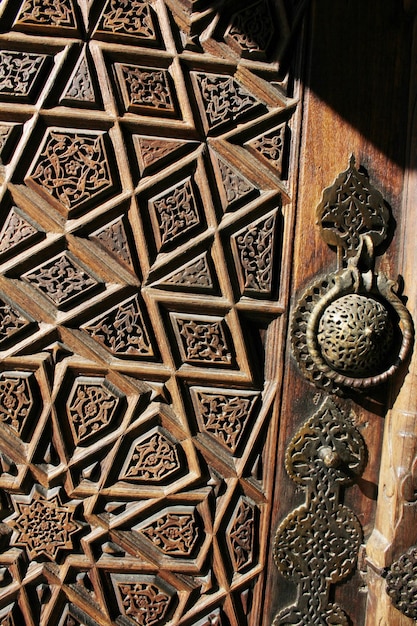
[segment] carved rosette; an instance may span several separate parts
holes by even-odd
[[[350,623],[346,614],[337,604],[328,603],[330,586],[343,580],[354,570],[362,537],[361,526],[355,514],[340,502],[340,487],[348,484],[361,475],[366,461],[365,445],[361,436],[350,420],[334,403],[331,399],[327,399],[316,413],[304,424],[291,441],[286,454],[286,468],[291,478],[306,489],[306,504],[291,512],[277,530],[274,548],[275,562],[281,574],[298,585],[298,602],[282,611],[274,619],[274,626],[282,626],[295,623],[306,624],[326,623],[346,626]]]
[[[409,355],[414,335],[411,317],[397,294],[397,285],[381,273],[374,273],[374,248],[385,240],[388,230],[388,211],[379,192],[372,187],[365,175],[356,169],[353,157],[349,168],[338,177],[332,187],[323,192],[323,200],[316,211],[325,241],[338,247],[345,267],[316,281],[307,289],[298,302],[292,321],[292,345],[294,355],[304,376],[315,385],[334,393],[344,393],[350,389],[365,389],[383,383],[400,369]]]
[[[23,546],[31,559],[36,560],[44,558],[55,561],[61,551],[71,552],[75,549],[73,535],[79,531],[81,527],[74,517],[77,503],[63,503],[60,496],[59,489],[55,489],[49,494],[44,491],[40,485],[36,485],[29,496],[13,497],[13,506],[16,513],[10,518],[6,518],[5,523],[14,530],[11,540],[11,545]]]

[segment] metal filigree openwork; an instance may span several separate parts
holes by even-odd
[[[417,547],[413,546],[395,562],[391,566],[386,578],[387,584],[387,592],[394,606],[405,615],[416,620],[417,620],[417,596],[416,592],[417,576]]]
[[[322,200],[317,209],[317,215],[323,237],[326,242],[337,247],[341,266],[337,271],[315,281],[300,298],[292,321],[292,340],[293,352],[304,375],[310,382],[333,393],[341,393],[350,388],[361,389],[375,386],[384,382],[398,370],[407,358],[413,339],[413,327],[411,317],[398,295],[398,285],[384,275],[374,271],[375,249],[387,237],[389,213],[380,193],[372,187],[365,174],[357,170],[353,156],[348,169],[337,177],[333,185],[324,191]]]
[[[289,445],[286,456],[286,469],[292,480],[306,488],[306,503],[292,511],[281,524],[276,534],[274,549],[275,562],[282,575],[298,585],[297,603],[282,610],[275,618],[273,626],[286,626],[292,624],[307,626],[326,624],[348,625],[350,621],[340,606],[329,601],[330,586],[343,580],[354,570],[362,537],[361,525],[353,512],[342,504],[340,488],[353,482],[363,471],[366,460],[366,451],[364,441],[350,419],[335,404],[331,399],[327,399],[316,413],[304,423]]]

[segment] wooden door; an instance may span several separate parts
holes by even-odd
[[[412,22],[399,1],[334,3],[270,0],[207,2],[196,0],[4,0],[0,1],[0,351],[0,486],[1,490],[0,625],[239,626],[261,624],[366,624],[367,582],[371,582],[367,626],[380,609],[373,604],[383,589],[380,573],[390,564],[375,540],[386,504],[376,504],[384,418],[389,402],[387,386],[354,394],[329,392],[304,376],[291,351],[291,321],[306,287],[336,269],[337,257],[321,238],[314,214],[324,191],[348,165],[352,153],[391,210],[400,228],[389,227],[380,267],[394,280],[399,271],[402,244],[406,249],[405,217],[406,147]],[[313,492],[290,470],[295,438],[309,419],[319,433],[326,412],[358,443],[361,468],[340,488],[329,482],[323,517],[311,505]],[[391,562],[416,539],[408,536],[390,552]],[[313,530],[305,540],[300,524],[301,511]],[[335,520],[330,541],[325,519]],[[342,557],[333,546],[340,540],[345,545]],[[282,540],[290,526],[293,543]],[[293,559],[304,567],[301,579]],[[373,554],[365,558],[369,537]],[[405,380],[404,366],[395,380]]]

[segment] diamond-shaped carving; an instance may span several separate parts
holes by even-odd
[[[191,178],[188,178],[169,190],[149,201],[151,217],[154,229],[158,250],[163,251],[170,248],[180,240],[183,240],[185,236],[189,236],[194,233],[201,223],[195,191]]]
[[[67,252],[63,252],[47,262],[40,265],[34,269],[22,275],[22,279],[26,282],[30,284],[45,296],[57,307],[62,307],[66,308],[72,305],[81,297],[86,298],[94,290],[99,286],[99,282],[85,270],[73,259],[71,254]]]
[[[75,381],[67,401],[66,408],[70,426],[74,439],[76,445],[82,444],[98,434],[102,434],[116,417],[121,400],[120,394],[116,390],[111,388],[108,382],[104,378],[86,377],[80,376]]]
[[[186,316],[181,314],[171,313],[171,318],[173,322],[180,352],[183,362],[191,364],[225,366],[232,366],[234,363],[234,357],[229,343],[226,323],[224,319],[215,317],[208,318],[201,316]]]
[[[93,339],[114,355],[119,357],[142,358],[151,358],[155,356],[154,352],[141,310],[138,295],[129,298],[93,320],[82,327]]]
[[[276,168],[248,143],[285,121],[296,105],[277,72],[278,48],[269,68],[265,59],[287,25],[261,23],[269,0],[253,0],[241,7],[233,0],[218,14],[219,3],[195,0],[0,0],[4,45],[0,53],[0,147],[5,186],[0,207],[0,260],[3,273],[0,309],[0,465],[2,538],[0,559],[1,623],[71,626],[110,624],[153,626],[182,622],[195,626],[220,626],[255,619],[265,552],[259,541],[259,519],[264,510],[266,528],[271,510],[267,451],[274,447],[267,422],[276,386],[261,388],[264,369],[269,376],[276,368],[276,320],[286,302],[284,292],[277,308],[280,223],[269,228],[268,218],[284,219],[272,203],[283,191]],[[284,192],[286,232],[291,233],[290,187]],[[270,16],[285,19],[283,1],[269,2]],[[258,596],[252,605],[244,595],[251,588]]]
[[[125,64],[115,63],[115,70],[122,93],[124,106],[127,112],[145,115],[172,116],[176,114],[176,99],[169,71],[164,69]]]
[[[70,131],[66,129],[52,128],[47,131],[43,145],[28,173],[27,181],[35,190],[43,192],[47,198],[55,200],[65,211],[72,212],[89,203],[93,200],[96,202],[116,187],[110,170],[109,157],[105,142],[105,135],[101,133],[86,133],[82,131]]]
[[[0,255],[7,255],[26,247],[43,235],[38,230],[23,214],[17,207],[12,206],[0,231]]]
[[[0,99],[11,99],[26,102],[33,102],[37,96],[44,77],[45,69],[48,64],[47,61],[51,58],[47,55],[43,54],[1,50],[0,53]]]

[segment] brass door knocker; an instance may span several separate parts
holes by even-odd
[[[339,269],[315,281],[300,298],[293,316],[291,334],[293,352],[303,374],[311,383],[332,393],[342,393],[348,388],[363,389],[382,384],[398,370],[409,354],[413,339],[413,324],[408,311],[397,294],[397,284],[381,273],[375,273],[375,248],[385,240],[388,233],[389,211],[380,193],[370,183],[367,175],[355,167],[355,160],[352,156],[347,170],[339,174],[332,186],[323,191],[323,198],[317,208],[317,221],[325,241],[338,249]]]

